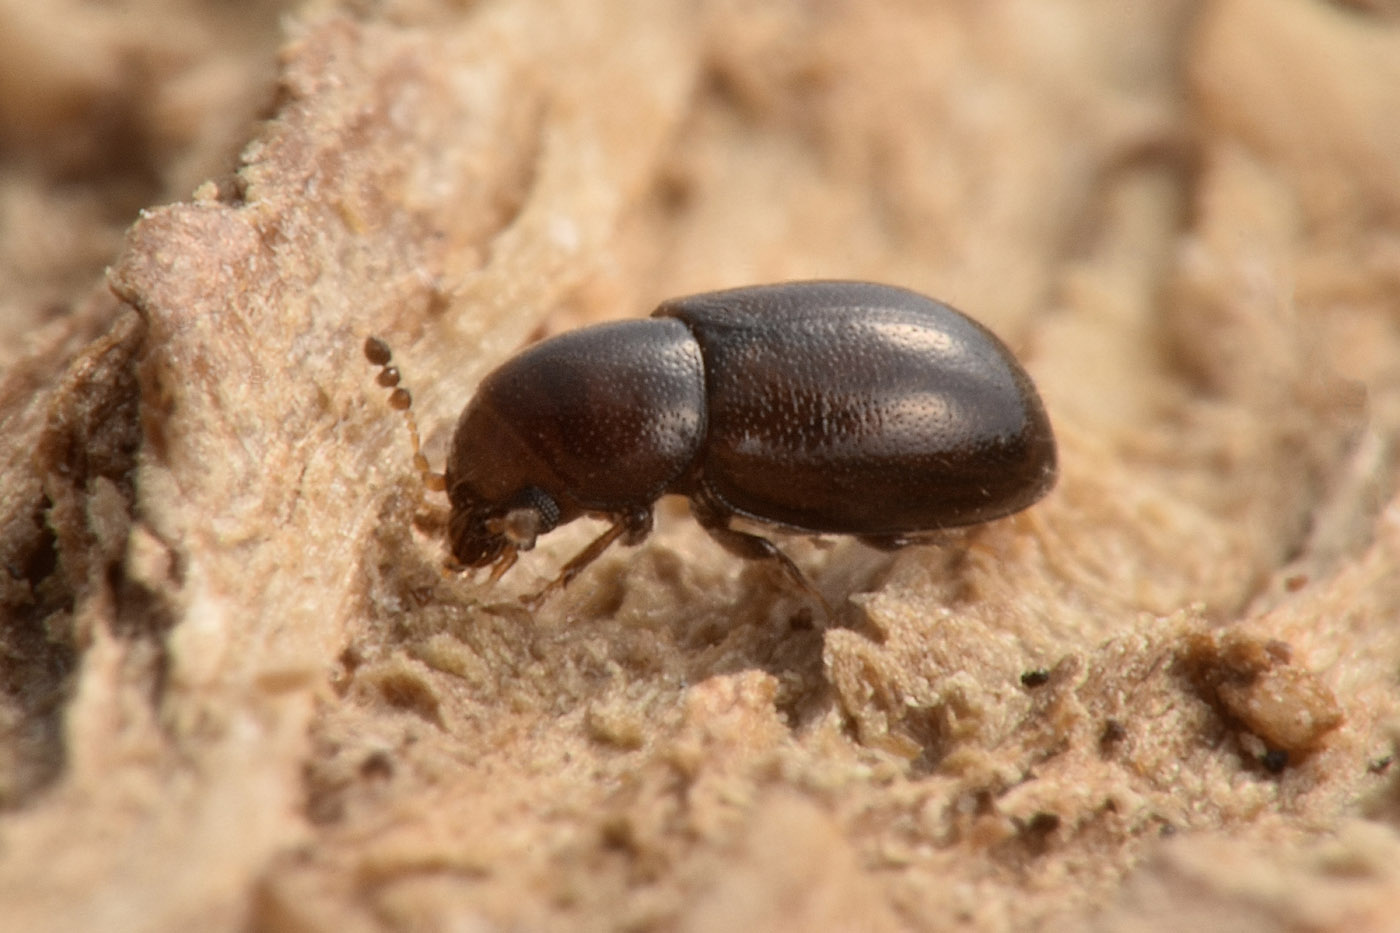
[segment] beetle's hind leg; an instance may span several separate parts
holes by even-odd
[[[834,613],[824,597],[811,583],[791,559],[771,541],[761,536],[737,530],[729,526],[730,516],[704,495],[700,494],[690,498],[691,510],[698,523],[729,553],[744,559],[766,561],[780,569],[786,579],[795,589],[811,598],[818,604],[828,620],[834,619]]]
[[[558,576],[537,593],[522,598],[521,601],[531,609],[536,609],[553,593],[565,587],[587,567],[597,559],[615,542],[620,538],[629,546],[638,544],[650,533],[653,522],[651,509],[639,509],[615,517],[611,527],[587,546],[563,566]]]

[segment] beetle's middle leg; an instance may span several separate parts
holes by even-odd
[[[650,533],[653,523],[653,514],[650,508],[639,509],[616,516],[611,526],[563,566],[558,576],[538,592],[530,596],[522,597],[521,601],[532,609],[538,608],[548,596],[566,586],[620,538],[628,545],[637,545]]]
[[[828,619],[834,618],[830,605],[790,558],[770,540],[759,535],[740,531],[729,526],[730,516],[703,493],[691,496],[690,503],[692,513],[699,524],[729,553],[744,559],[768,561],[780,569],[786,579],[799,591],[816,601]]]

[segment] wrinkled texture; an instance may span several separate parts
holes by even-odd
[[[1400,909],[1400,503],[1395,484],[1400,401],[1400,7],[1380,0],[903,3],[626,0],[242,4],[139,0],[113,5],[0,1],[0,557],[0,921],[6,929],[621,929],[1385,928]],[[842,538],[781,542],[835,610],[824,620],[761,565],[741,565],[667,502],[645,546],[612,551],[537,613],[518,604],[599,530],[582,522],[551,535],[497,586],[441,573],[440,496],[425,503],[401,422],[359,351],[369,333],[389,340],[438,468],[456,417],[480,377],[532,337],[603,317],[640,316],[665,298],[734,285],[820,276],[895,282],[965,309],[1006,339],[1036,379],[1060,443],[1061,483],[1029,512],[887,555]]]

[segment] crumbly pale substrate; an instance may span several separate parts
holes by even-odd
[[[308,4],[290,16],[273,2],[0,3],[0,612],[0,916],[6,929],[658,928],[706,929],[1381,928],[1400,910],[1400,693],[1400,502],[1395,493],[1400,375],[1400,9],[1386,0],[915,4],[621,0]],[[646,314],[661,298],[731,285],[821,275],[891,281],[951,301],[1002,333],[1037,378],[1061,442],[1061,484],[1028,513],[889,556],[843,540],[784,543],[837,611],[824,621],[759,567],[741,567],[669,505],[644,548],[613,552],[535,615],[516,603],[598,530],[583,523],[553,535],[494,591],[444,573],[400,424],[359,353],[366,334],[390,337],[435,464],[474,381],[533,335],[607,316]]]

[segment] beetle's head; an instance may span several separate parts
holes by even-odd
[[[559,524],[560,510],[552,497],[536,487],[527,487],[501,503],[481,500],[466,485],[459,485],[450,491],[452,506],[448,524],[449,545],[455,560],[466,569],[494,565],[491,578],[498,579],[514,562],[518,552],[532,549],[538,536],[551,530]]]

